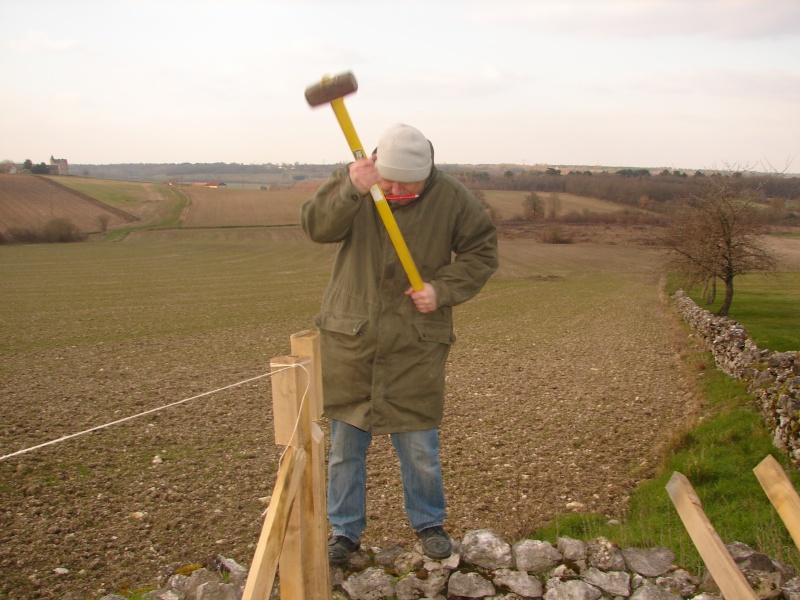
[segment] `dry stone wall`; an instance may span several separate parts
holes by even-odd
[[[766,349],[761,349],[748,337],[744,327],[732,319],[717,316],[698,306],[682,289],[672,296],[682,316],[696,333],[704,346],[712,352],[717,367],[730,376],[747,383],[749,391],[758,402],[764,421],[772,431],[774,445],[786,452],[795,467],[800,467],[800,351],[776,352]]]
[[[331,569],[333,600],[461,600],[475,598],[490,600],[722,600],[719,588],[709,575],[696,576],[675,565],[675,555],[667,548],[621,548],[606,538],[597,538],[587,542],[566,537],[560,537],[555,545],[545,541],[523,540],[512,545],[489,530],[469,531],[461,541],[455,541],[453,556],[443,560],[432,560],[423,555],[419,544],[410,552],[395,544],[384,548],[362,548],[352,556],[347,567]],[[247,570],[228,558],[218,557],[209,568],[198,569],[189,575],[171,575],[163,587],[144,594],[143,600],[241,600],[247,577]],[[727,548],[759,600],[800,600],[800,579],[793,568],[772,559],[736,541]],[[269,600],[280,600],[280,590],[276,584]],[[123,596],[107,595],[101,600],[127,600]]]

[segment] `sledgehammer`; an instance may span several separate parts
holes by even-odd
[[[305,91],[305,97],[310,106],[314,107],[327,103],[331,105],[349,145],[354,157],[358,159],[365,158],[365,153],[343,101],[343,96],[357,91],[358,87],[355,77],[350,71],[333,77],[323,77],[321,82],[308,87]],[[395,220],[381,187],[376,184],[371,187],[370,193],[396,252],[414,291],[419,291],[423,289],[423,282]]]

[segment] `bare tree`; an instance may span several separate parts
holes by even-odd
[[[473,195],[479,202],[481,206],[485,211],[490,220],[493,224],[497,224],[501,219],[501,215],[498,210],[489,203],[486,197],[486,193],[482,190],[476,189],[469,189]]]
[[[544,202],[541,198],[535,191],[532,191],[526,195],[523,201],[523,212],[525,220],[536,221],[543,219],[545,215],[545,209]]]
[[[716,315],[724,316],[728,314],[734,294],[734,277],[748,273],[771,271],[777,266],[777,256],[763,241],[759,212],[765,210],[756,203],[761,193],[760,187],[747,187],[741,176],[728,176],[716,175],[705,179],[698,191],[680,203],[660,241],[667,254],[669,267],[684,277],[689,285],[705,283],[707,295],[715,294],[717,278],[725,284],[725,297]],[[709,294],[709,287],[714,291]]]
[[[558,216],[561,211],[562,205],[561,198],[559,194],[555,192],[551,192],[549,196],[549,208],[548,212],[551,219],[555,220]]]

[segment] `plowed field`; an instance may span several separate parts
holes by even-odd
[[[37,176],[16,174],[12,175],[0,174],[0,232],[7,232],[11,229],[38,230],[53,219],[66,219],[84,233],[99,231],[105,228],[113,228],[124,225],[134,219],[125,217],[118,211],[104,206],[100,203],[90,201],[80,196]]]
[[[654,468],[672,430],[693,413],[694,402],[671,331],[675,323],[658,296],[656,256],[638,247],[595,245],[548,246],[529,240],[502,240],[502,269],[478,297],[455,311],[457,341],[450,358],[442,452],[449,506],[448,529],[459,538],[468,530],[489,527],[510,540],[526,534],[576,502],[591,511],[622,517],[631,488]],[[4,335],[0,343],[0,455],[181,400],[267,372],[269,359],[287,354],[290,334],[311,328],[328,276],[332,249],[290,236],[278,240],[248,228],[239,239],[229,230],[139,232],[120,243],[6,247],[0,256],[4,292],[0,298]],[[218,552],[249,565],[260,532],[265,498],[271,494],[280,448],[274,445],[269,379],[264,379],[0,462],[0,598],[63,598],[66,592],[87,596],[154,583],[165,569],[206,561]],[[386,438],[376,438],[369,460],[369,523],[364,544],[409,543],[414,538],[405,518],[397,461]]]
[[[190,197],[191,203],[183,224],[189,227],[271,226],[276,225],[299,224],[300,207],[303,202],[310,198],[313,192],[292,190],[239,190],[231,188],[221,188],[183,187],[182,190]]]

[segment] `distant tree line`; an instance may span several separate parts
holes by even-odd
[[[507,190],[551,194],[562,193],[597,198],[648,211],[667,212],[669,204],[697,194],[707,178],[730,177],[740,180],[743,188],[756,190],[755,202],[769,206],[773,220],[783,217],[797,222],[799,216],[786,208],[787,204],[800,199],[800,177],[761,175],[750,171],[738,172],[733,169],[712,173],[697,171],[690,175],[684,171],[664,169],[657,174],[643,168],[624,168],[611,172],[598,172],[574,170],[564,173],[559,168],[549,167],[542,169],[509,168],[491,170],[459,165],[441,165],[440,168],[455,176],[473,190]],[[96,165],[73,164],[74,172],[94,177],[140,181],[169,181],[213,179],[245,180],[249,177],[259,183],[265,182],[259,176],[290,182],[306,179],[326,178],[337,165],[290,163],[245,164],[216,162],[212,163],[139,163]],[[27,159],[25,166],[33,172],[48,172],[45,163],[34,165]]]
[[[43,162],[34,165],[31,159],[26,159],[23,163],[23,168],[29,171],[34,174],[48,174],[49,170],[47,164]]]
[[[756,202],[767,205],[800,199],[800,178],[749,174],[745,175],[739,172],[705,174],[699,170],[690,176],[685,172],[665,170],[654,176],[648,169],[624,169],[614,172],[595,173],[571,171],[564,176],[559,169],[549,168],[544,171],[527,170],[518,172],[506,171],[500,175],[484,170],[449,170],[448,172],[473,189],[523,191],[541,193],[562,193],[597,198],[653,211],[663,211],[672,202],[697,194],[706,178],[735,178],[743,188],[756,191]]]
[[[44,162],[34,164],[31,159],[27,159],[23,162],[22,167],[29,172],[35,174],[49,174],[49,166]],[[14,172],[16,166],[14,162],[10,160],[2,160],[0,163],[0,173],[7,173]]]
[[[314,165],[279,163],[251,164],[215,162],[217,163],[125,163],[101,165],[85,164],[76,164],[70,165],[76,174],[101,178],[140,181],[161,181],[187,179],[188,180],[205,179],[211,176],[222,179],[237,180],[248,176],[271,175],[303,175],[303,178],[318,177],[326,177],[333,168],[328,165]]]

